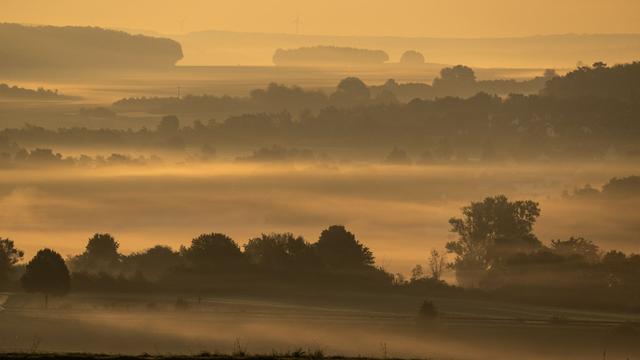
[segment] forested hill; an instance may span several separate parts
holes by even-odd
[[[315,65],[328,66],[337,65],[364,65],[381,64],[389,60],[388,54],[381,50],[360,49],[348,47],[322,46],[317,46],[313,47],[305,47],[294,49],[278,49],[273,56],[274,65],[296,66]]]
[[[104,29],[96,27],[79,27],[29,26],[7,23],[0,23],[0,68],[7,69],[65,69],[134,68],[167,67],[172,66],[183,57],[181,45],[177,42],[166,38],[157,38],[140,35],[133,35],[118,31]]]

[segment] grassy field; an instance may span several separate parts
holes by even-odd
[[[0,353],[14,353],[18,356],[56,353],[152,355],[182,354],[193,358],[201,354],[233,354],[253,358],[270,358],[338,356],[364,358],[505,359],[570,359],[601,358],[604,351],[611,358],[633,358],[640,355],[640,337],[634,324],[640,321],[640,315],[584,311],[538,306],[519,305],[496,302],[441,298],[433,299],[441,313],[439,320],[426,323],[418,322],[415,313],[422,298],[396,295],[350,294],[322,295],[290,300],[186,295],[179,297],[189,304],[186,308],[176,306],[176,295],[75,295],[54,301],[49,310],[43,310],[40,297],[17,294],[10,297],[0,315]]]

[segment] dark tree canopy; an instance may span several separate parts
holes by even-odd
[[[432,86],[438,95],[456,94],[457,96],[468,97],[474,95],[478,90],[478,85],[474,70],[469,67],[462,65],[458,65],[456,66],[442,69],[440,73],[440,77],[433,79]]]
[[[0,41],[3,55],[0,59],[0,68],[25,68],[60,69],[95,69],[130,68],[141,69],[173,67],[176,62],[183,58],[182,48],[178,42],[165,38],[158,38],[140,35],[132,35],[122,31],[109,30],[95,27],[66,26],[62,27],[50,26],[28,26],[3,22],[0,26]]]
[[[326,266],[332,269],[356,269],[369,267],[374,264],[374,257],[371,251],[365,246],[359,242],[351,232],[347,231],[345,227],[340,225],[334,225],[322,231],[318,242],[314,245],[320,257]]]
[[[369,101],[371,96],[370,91],[366,84],[361,79],[354,77],[349,77],[344,79],[338,84],[336,92],[331,95],[331,100],[339,105],[354,104],[363,104]]]
[[[84,253],[71,258],[68,265],[75,271],[81,271],[91,273],[111,272],[120,269],[123,256],[118,252],[119,244],[109,233],[96,233],[88,240]]]
[[[400,63],[406,65],[420,65],[425,63],[425,58],[423,54],[417,51],[413,50],[408,50],[403,53],[400,60]]]
[[[458,234],[458,240],[447,243],[446,247],[448,251],[456,255],[455,266],[459,282],[464,285],[477,286],[481,277],[505,259],[517,253],[530,252],[540,248],[541,243],[532,231],[540,212],[538,204],[532,201],[509,201],[505,195],[490,197],[481,202],[473,202],[468,206],[462,208],[463,218],[450,218],[451,231]]]
[[[636,62],[609,67],[603,62],[595,62],[592,67],[582,66],[561,77],[554,77],[547,82],[545,88],[540,92],[544,95],[559,98],[593,97],[604,98],[613,98],[631,102],[637,102],[640,98],[640,62]]]
[[[158,278],[163,275],[166,271],[178,266],[182,263],[182,260],[179,253],[171,249],[169,246],[157,245],[153,247],[141,252],[134,253],[128,256],[125,261],[128,266],[142,273],[145,277],[154,278]]]
[[[604,185],[602,189],[602,193],[606,195],[619,196],[636,196],[640,195],[640,176],[627,176],[629,177],[617,178],[612,178],[609,182]]]
[[[217,233],[211,233],[207,234],[203,234],[192,240],[191,245],[189,248],[182,247],[180,253],[193,265],[200,268],[205,268],[234,265],[242,260],[242,252],[236,242],[225,234]]]
[[[102,234],[96,233],[89,240],[87,244],[85,253],[88,258],[93,260],[109,262],[117,260],[120,256],[118,252],[119,244],[110,234],[106,233]]]
[[[250,262],[272,270],[313,269],[319,267],[319,261],[311,245],[300,236],[296,237],[290,233],[273,233],[269,234],[262,234],[260,237],[251,239],[245,246],[244,254],[248,257]]]
[[[179,120],[176,116],[172,115],[168,115],[163,117],[158,125],[157,131],[162,134],[174,134],[179,131],[180,124]]]
[[[50,249],[41,249],[36,255],[27,265],[24,273],[21,279],[22,286],[27,291],[41,293],[47,296],[62,296],[67,294],[70,290],[70,276],[66,265],[62,257],[56,252]]]
[[[8,282],[9,276],[11,272],[14,265],[23,257],[24,253],[15,247],[14,242],[9,239],[4,239],[0,237],[0,289],[4,288]]]
[[[580,237],[571,237],[566,240],[551,240],[551,248],[554,253],[566,257],[578,257],[590,262],[595,262],[599,260],[600,256],[599,252],[600,250],[598,246],[591,241]]]
[[[386,162],[390,164],[399,165],[408,165],[412,163],[412,161],[406,151],[400,148],[396,147],[394,147],[390,153],[386,156]]]

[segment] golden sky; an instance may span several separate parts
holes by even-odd
[[[12,22],[61,25],[91,25],[121,28],[153,30],[169,34],[211,29],[220,30],[290,33],[295,32],[294,20],[299,15],[302,22],[300,32],[308,34],[429,36],[440,37],[496,37],[562,33],[640,33],[640,0],[392,0],[144,0],[0,0],[0,22]]]

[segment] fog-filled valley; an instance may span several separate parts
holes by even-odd
[[[162,36],[158,31],[110,30],[118,27],[32,25],[0,23],[0,327],[0,357],[133,355],[214,358],[300,358],[535,359],[634,358],[640,355],[640,247],[640,66],[636,34],[599,34],[457,39],[392,36],[340,36],[207,31]]]

